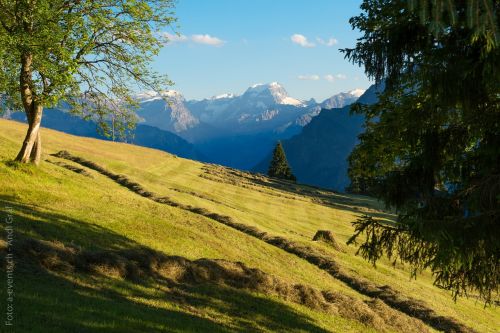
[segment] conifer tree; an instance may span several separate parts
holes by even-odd
[[[281,142],[278,142],[273,152],[273,158],[270,164],[268,171],[268,175],[271,177],[289,180],[296,181],[296,177],[292,173],[291,169],[289,165]]]
[[[364,233],[358,253],[374,263],[384,255],[411,265],[413,276],[427,268],[432,269],[436,285],[451,290],[455,297],[473,292],[492,304],[498,297],[500,274],[500,122],[500,27],[497,14],[500,9],[500,1],[443,1],[365,0],[361,6],[363,13],[350,19],[352,27],[363,32],[354,49],[344,49],[347,59],[364,66],[366,75],[377,82],[385,82],[386,88],[375,105],[365,106],[357,104],[350,110],[365,116],[365,132],[359,136],[360,141],[349,157],[349,172],[353,189],[366,191],[380,199],[397,212],[398,216],[394,224],[369,216],[362,217],[354,224],[356,232],[349,242],[355,242]]]

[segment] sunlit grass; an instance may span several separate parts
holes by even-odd
[[[0,206],[12,205],[14,209],[18,236],[59,241],[86,249],[118,249],[145,246],[169,255],[179,255],[190,259],[207,258],[222,258],[233,261],[240,261],[291,282],[306,284],[324,290],[336,290],[362,299],[366,298],[307,262],[272,246],[203,217],[145,199],[91,170],[92,179],[44,161],[39,169],[15,165],[8,161],[14,157],[24,132],[24,125],[0,120]],[[496,308],[483,309],[483,304],[472,299],[461,299],[454,304],[449,293],[432,286],[432,278],[427,271],[415,281],[409,279],[409,272],[399,265],[395,268],[383,260],[376,269],[353,253],[357,250],[344,244],[354,231],[350,225],[362,212],[390,219],[391,215],[375,210],[383,207],[372,198],[317,191],[307,187],[298,187],[299,192],[276,189],[211,166],[212,174],[207,173],[205,164],[174,157],[166,153],[129,145],[75,137],[44,129],[45,158],[54,159],[48,155],[63,149],[96,162],[115,172],[124,174],[153,192],[171,197],[176,201],[230,216],[239,222],[255,226],[264,231],[315,247],[335,258],[345,270],[381,285],[390,285],[403,295],[424,301],[439,314],[454,317],[481,332],[495,332],[500,325],[500,311]],[[109,330],[119,332],[138,332],[141,325],[152,331],[161,331],[165,325],[172,325],[171,331],[196,331],[202,327],[222,332],[241,329],[290,330],[286,323],[292,317],[303,318],[295,324],[317,330],[360,331],[360,323],[315,311],[271,297],[238,291],[200,289],[188,305],[182,305],[169,298],[154,285],[141,286],[130,282],[105,278],[96,279],[83,275],[73,277],[42,274],[32,281],[28,272],[19,272],[16,282],[24,292],[19,296],[19,316],[28,322],[49,320],[59,322],[61,326],[53,331],[63,331],[68,323],[55,313],[65,309],[83,331]],[[346,253],[341,253],[324,244],[311,241],[315,232],[322,229],[331,230]],[[238,317],[226,308],[228,304],[249,315]],[[195,300],[210,294],[214,301],[209,303]],[[44,306],[47,310],[35,315],[36,309]],[[267,309],[262,313],[255,312],[255,306]],[[191,322],[184,328],[181,324],[186,321]]]

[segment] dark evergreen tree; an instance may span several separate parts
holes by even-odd
[[[273,158],[269,166],[268,173],[270,177],[283,179],[287,180],[296,181],[296,177],[292,173],[291,168],[290,168],[281,142],[278,142],[273,152]]]
[[[491,303],[497,294],[500,276],[500,60],[498,13],[500,1],[441,1],[365,0],[361,6],[363,13],[351,19],[352,26],[363,33],[355,48],[345,50],[347,59],[364,66],[367,76],[379,82],[385,81],[386,89],[374,106],[355,105],[351,110],[365,115],[365,131],[360,137],[360,142],[349,158],[353,189],[367,191],[381,199],[399,214],[395,225],[367,216],[355,222],[356,233],[349,242],[354,242],[361,233],[366,236],[359,249],[360,254],[374,263],[382,256],[386,255],[410,264],[414,275],[421,270],[431,268],[437,285],[453,291],[455,297],[473,291]]]

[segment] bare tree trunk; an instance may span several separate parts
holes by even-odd
[[[37,138],[33,146],[30,156],[30,161],[35,164],[37,165],[40,163],[42,151],[42,147],[41,134],[39,129],[37,136]]]
[[[39,105],[35,105],[31,110],[27,111],[28,125],[28,130],[22,146],[20,151],[16,158],[17,161],[24,163],[30,163],[39,164],[41,157],[41,141],[40,128],[41,124],[42,112],[43,108]]]
[[[33,90],[32,71],[32,65],[33,57],[29,52],[21,56],[20,87],[21,97],[27,118],[28,122],[28,130],[20,151],[16,158],[17,161],[24,163],[30,163],[39,164],[41,157],[41,141],[40,130],[43,107],[37,100]]]

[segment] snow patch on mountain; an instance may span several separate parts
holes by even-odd
[[[355,90],[348,91],[348,94],[350,94],[354,96],[360,98],[358,97],[362,96],[365,92],[367,90],[358,88],[357,89],[353,89]]]
[[[356,102],[359,97],[365,92],[361,89],[356,89],[350,91],[346,93],[345,92],[337,94],[325,100],[320,104],[322,108],[327,109],[337,108],[341,108],[352,103]]]
[[[284,97],[279,104],[287,105],[302,106],[300,107],[304,106],[304,103],[299,100],[296,99],[291,97]]]
[[[150,102],[152,101],[171,98],[179,98],[184,99],[184,98],[180,92],[173,90],[166,90],[162,91],[159,93],[155,91],[151,90],[149,91],[142,92],[134,95],[133,98],[140,103]]]
[[[210,100],[229,99],[236,97],[237,97],[237,95],[230,93],[225,93],[223,94],[217,95],[210,98]]]

